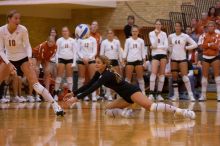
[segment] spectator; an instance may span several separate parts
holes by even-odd
[[[128,38],[131,36],[132,36],[131,31],[133,25],[135,25],[135,17],[133,15],[129,15],[127,18],[127,25],[125,25],[124,29],[124,33],[127,39]]]
[[[220,17],[220,1],[219,1],[217,2],[216,3],[216,7],[215,5],[217,16]]]
[[[100,47],[102,39],[102,37],[100,33],[98,32],[99,26],[97,21],[93,21],[91,24],[90,31],[91,29],[91,34],[90,35],[96,39],[97,43],[97,55],[95,56],[99,55],[100,51]]]
[[[216,21],[218,19],[217,14],[216,8],[214,7],[210,7],[208,13],[208,20],[211,21]]]
[[[204,29],[205,25],[206,27],[209,20],[208,19],[208,13],[207,12],[203,12],[202,15],[202,16],[198,23],[198,28],[196,28],[200,30],[201,27],[203,27]],[[197,32],[200,34],[201,34],[201,32]]]

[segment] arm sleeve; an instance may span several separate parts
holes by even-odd
[[[56,43],[57,47],[57,50],[55,56],[55,62],[58,63],[58,58],[59,56],[58,55],[60,47],[60,43],[59,38]]]
[[[32,50],[29,39],[28,31],[26,29],[23,33],[23,41],[25,48],[26,49],[28,58],[31,58],[32,56]]]
[[[84,97],[88,95],[100,87],[107,81],[112,78],[108,77],[110,76],[103,74],[105,75],[100,76],[95,82],[92,82],[94,83],[82,92],[77,94],[76,96],[78,99],[82,99]]]
[[[126,40],[123,54],[123,59],[126,59],[128,54],[129,45],[128,40]]]
[[[171,36],[168,36],[168,51],[172,53],[172,40]]]
[[[73,48],[72,48],[74,53],[73,58],[73,66],[76,66],[76,56],[77,52],[78,48],[77,50],[77,45],[75,40],[73,40]]]
[[[89,55],[89,59],[92,59],[96,56],[97,52],[97,42],[94,38],[92,45],[93,43],[92,48],[92,52],[90,56]]]
[[[121,44],[119,40],[118,41],[118,47],[117,45],[119,52],[118,53],[119,57],[119,61],[122,62],[122,56],[123,52],[121,48]]]
[[[98,72],[96,72],[92,79],[86,84],[81,87],[78,89],[74,91],[73,90],[74,95],[76,95],[83,92],[90,87],[93,83],[97,81],[100,75]]]
[[[190,37],[187,35],[186,38],[187,42],[191,45],[187,46],[186,45],[186,50],[190,50],[194,49],[198,47],[197,43]]]
[[[0,55],[4,62],[7,64],[10,62],[7,57],[5,53],[5,48],[4,44],[3,33],[2,35],[0,31]]]
[[[100,53],[100,55],[104,55],[105,51],[105,47],[104,40],[101,44]]]
[[[153,48],[157,48],[157,40],[156,40],[154,35],[150,32],[149,35],[150,42]]]
[[[146,59],[146,55],[145,44],[143,40],[141,42],[141,47],[142,59],[145,60]]]
[[[79,39],[77,42],[77,53],[80,59],[83,59],[84,57],[81,51],[82,48],[80,44],[81,44],[81,41]]]

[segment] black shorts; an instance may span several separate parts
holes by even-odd
[[[72,64],[73,63],[73,59],[65,60],[67,59],[58,58],[58,63],[65,64],[65,65],[71,63]]]
[[[216,58],[208,59],[204,58],[202,59],[205,63],[206,62],[210,64],[215,61],[218,60],[219,60],[220,57],[218,56],[214,57]]]
[[[110,60],[110,64],[113,66],[119,66],[119,64],[118,60],[112,59],[114,60]]]
[[[152,56],[152,60],[156,60],[160,61],[162,59],[167,59],[167,55],[163,54],[160,54]]]
[[[131,97],[134,93],[141,92],[142,92],[140,88],[139,87],[128,83],[126,86],[126,90],[122,91],[121,91],[119,95],[127,102],[132,104],[133,103],[134,103],[131,98]]]
[[[28,58],[29,57],[26,57],[22,59],[17,61],[11,61],[10,59],[10,61],[15,67],[17,71],[17,75],[19,76],[23,76],[23,72],[21,68],[22,64],[29,61]]]
[[[127,65],[131,65],[134,66],[143,65],[143,61],[142,61],[136,60],[138,61],[131,62],[127,62],[126,66]]]
[[[171,60],[171,62],[181,63],[186,62],[188,62],[188,60],[186,59],[182,60]]]
[[[83,61],[78,60],[77,62],[76,60],[77,64],[85,65]],[[95,62],[95,60],[91,61],[89,61],[88,64],[94,64]]]

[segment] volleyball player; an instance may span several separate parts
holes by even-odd
[[[70,37],[70,33],[68,27],[63,27],[62,30],[62,37],[58,39],[56,43],[57,45],[56,61],[57,63],[57,74],[55,86],[55,94],[54,99],[57,100],[58,100],[58,91],[60,87],[61,81],[62,83],[62,79],[64,72],[66,75],[66,80],[68,85],[68,89],[71,91],[73,87],[73,67],[76,66],[76,58],[77,46],[76,41],[72,38]]]
[[[33,87],[34,90],[38,93],[43,96],[43,98],[51,103],[54,111],[57,115],[64,115],[65,113],[57,103],[52,97],[48,91],[48,90],[43,87],[38,81],[36,74],[33,68],[32,67],[32,63],[30,59],[32,56],[32,51],[29,40],[28,32],[25,26],[21,25],[20,24],[20,14],[15,10],[11,10],[7,17],[7,24],[1,27],[0,28],[0,55],[4,61],[7,65],[7,69],[1,72],[0,81],[7,76],[12,73],[13,74],[20,71],[23,72],[26,77],[28,81]],[[5,55],[5,51],[6,49],[6,53]]]
[[[126,68],[125,73],[126,71],[126,81],[130,83],[132,78],[133,73],[134,69],[137,75],[137,79],[140,87],[144,95],[145,93],[145,83],[143,77],[144,71],[143,64],[147,63],[146,62],[145,57],[146,59],[146,54],[144,40],[138,37],[139,32],[139,28],[137,26],[133,26],[131,30],[132,35],[130,38],[126,39],[125,46],[123,54],[123,59],[125,63],[126,61]]]
[[[161,23],[158,19],[155,23],[155,30],[149,33],[149,36],[151,44],[152,65],[151,66],[150,85],[150,92],[149,99],[153,100],[156,98],[152,95],[154,95],[155,89],[155,84],[158,73],[159,75],[158,80],[157,95],[156,100],[161,101],[163,101],[164,100],[161,94],[163,87],[165,79],[165,71],[167,62],[167,58],[168,44],[167,34],[161,30]]]
[[[95,57],[97,53],[97,42],[95,38],[91,36],[86,37],[88,38],[82,39],[78,39],[78,48],[77,55],[78,59],[77,61],[79,73],[78,86],[79,87],[83,86],[84,82],[85,84],[86,71],[88,68],[88,75],[90,79],[92,78],[95,72],[94,67],[95,69]],[[97,101],[96,92],[93,92],[92,95],[92,101]],[[89,99],[87,95],[84,99],[86,101],[90,100]]]
[[[173,106],[162,103],[153,103],[143,94],[142,93],[141,89],[136,86],[129,83],[123,80],[122,77],[111,68],[109,59],[107,57],[103,56],[98,56],[96,59],[96,72],[92,79],[88,83],[72,93],[67,94],[64,99],[68,104],[72,104],[76,102],[78,99],[81,99],[94,91],[98,88],[103,85],[112,89],[119,94],[122,98],[120,98],[107,105],[105,113],[110,116],[114,116],[119,115],[123,116],[128,117],[131,115],[129,114],[124,115],[124,108],[125,108],[134,103],[136,103],[148,110],[150,111],[159,112],[164,112],[173,113],[176,115],[180,115],[186,118],[195,119],[195,114],[193,111],[185,109],[181,109]]]
[[[171,54],[171,69],[173,81],[174,95],[172,99],[174,101],[178,100],[179,99],[178,84],[178,76],[180,71],[182,78],[188,93],[189,98],[191,101],[195,101],[195,100],[191,87],[190,81],[188,75],[188,64],[187,59],[186,50],[192,50],[198,47],[195,41],[186,34],[182,32],[182,26],[181,22],[176,22],[175,25],[175,33],[169,35],[168,40],[170,48]]]
[[[220,69],[219,53],[220,45],[220,35],[215,32],[216,26],[215,22],[211,21],[209,22],[208,23],[208,32],[206,33],[204,33],[203,37],[198,43],[201,48],[202,48],[203,52],[202,71],[202,78],[201,82],[202,86],[201,96],[199,99],[199,101],[205,101],[206,99],[206,92],[208,83],[208,79],[209,69],[211,67],[213,68],[216,85],[217,93],[217,100],[220,101],[220,73],[219,75]]]
[[[107,59],[110,59],[111,64],[114,69],[117,73],[121,74],[121,73],[120,69],[119,64],[122,60],[122,55],[120,41],[114,38],[114,34],[113,30],[109,29],[107,32],[107,39],[104,40],[101,44],[101,46],[100,55],[104,55],[105,56],[109,58]],[[106,90],[106,95],[109,101],[113,100],[112,99],[111,91],[108,87]]]

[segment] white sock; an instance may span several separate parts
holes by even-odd
[[[164,75],[160,75],[159,77],[158,86],[158,91],[161,92],[162,92],[163,86],[164,86],[165,76]]]
[[[131,81],[127,78],[125,78],[125,81],[129,83],[131,83]]]
[[[65,78],[67,79],[68,87],[68,88],[71,92],[73,88],[73,79],[74,78],[70,77]]]
[[[201,91],[202,89],[201,94],[202,96],[206,97],[206,93],[208,84],[207,78],[206,77],[202,77],[201,84],[202,84],[202,88]]]
[[[220,76],[216,77],[215,76],[216,87],[217,91],[217,96],[219,101],[220,99]]]
[[[143,77],[142,79],[138,79],[139,86],[143,93],[144,91],[145,93],[145,83]]]
[[[106,88],[106,94],[107,96],[111,96],[111,89],[110,88]]]
[[[174,106],[162,103],[152,103],[150,110],[150,111],[157,112],[173,113],[175,113],[181,115],[182,115],[182,109],[178,108]]]
[[[96,91],[95,90],[92,94],[92,97],[96,97],[97,93],[96,95]]]
[[[173,81],[173,86],[172,84],[174,91],[174,97],[179,97],[178,85],[177,81]]]
[[[61,77],[56,77],[55,86],[55,91],[59,91],[57,90],[61,87],[60,86],[62,79]]]
[[[186,90],[187,88],[188,95],[193,95],[191,87],[190,81],[188,76],[183,76],[182,78],[185,84]]]
[[[55,102],[53,98],[46,88],[45,88],[38,82],[39,83],[35,83],[33,86],[33,88],[38,94],[42,95],[42,96],[44,99],[45,100],[52,103]]]
[[[150,91],[154,91],[155,89],[155,87],[156,75],[152,73],[150,76]]]

